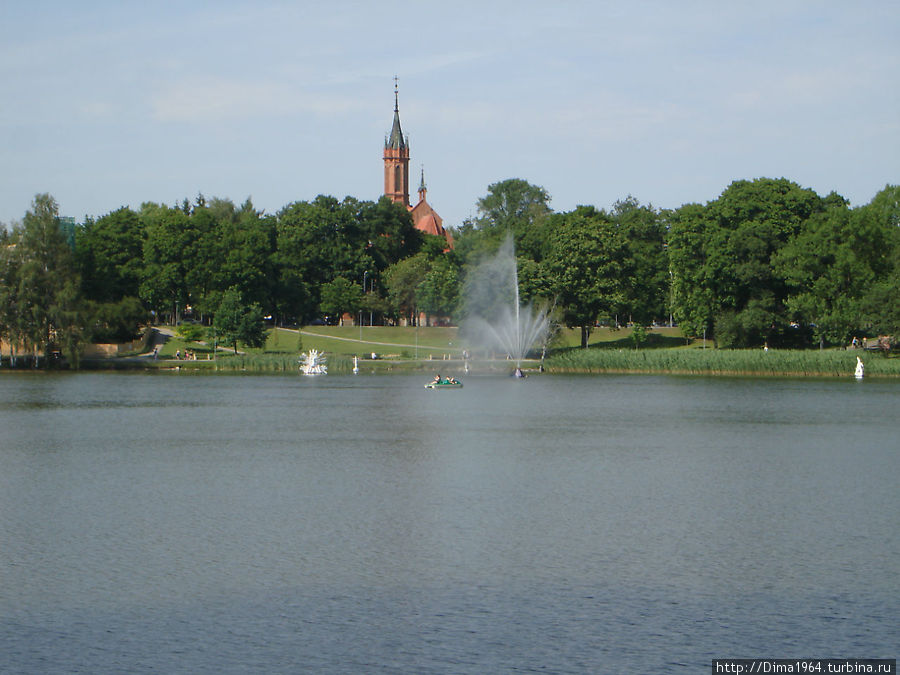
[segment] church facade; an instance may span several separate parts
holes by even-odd
[[[425,233],[442,237],[446,240],[449,248],[453,246],[452,237],[448,231],[444,229],[442,218],[427,201],[426,196],[427,190],[422,169],[418,191],[418,203],[414,206],[410,205],[409,192],[409,139],[403,135],[399,114],[397,87],[395,83],[395,102],[392,128],[385,140],[383,157],[384,165],[384,194],[394,202],[402,205],[409,210],[415,227]]]

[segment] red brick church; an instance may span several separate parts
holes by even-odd
[[[386,137],[383,156],[384,166],[384,194],[394,202],[401,204],[409,210],[416,228],[428,234],[440,236],[446,239],[448,246],[452,248],[453,244],[451,235],[443,226],[441,217],[426,200],[426,185],[424,179],[424,169],[422,170],[418,192],[419,201],[414,207],[409,204],[409,147],[408,138],[404,137],[401,128],[398,104],[398,90],[395,80],[395,101],[393,123],[390,134]]]

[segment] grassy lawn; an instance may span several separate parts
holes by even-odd
[[[239,344],[239,351],[248,354],[296,354],[314,349],[336,355],[368,357],[373,352],[381,359],[459,359],[464,348],[474,351],[472,347],[459,342],[457,327],[440,327],[326,326],[301,327],[301,334],[295,329],[276,328],[269,330],[265,348],[249,348]],[[183,355],[188,349],[195,354],[198,361],[212,359],[213,345],[185,340],[177,335],[168,338],[159,350],[158,359],[175,359],[176,351]],[[627,328],[616,330],[597,328],[591,334],[589,343],[592,347],[607,348],[633,347],[630,338],[631,330]],[[678,328],[659,328],[651,331],[646,347],[662,346],[671,347],[684,347],[685,343]],[[553,349],[579,348],[580,344],[580,331],[576,329],[562,329],[553,342]],[[220,343],[217,358],[226,358],[234,352]]]
[[[301,328],[303,351],[313,348],[336,354],[359,355],[375,353],[384,358],[414,358],[418,347],[418,358],[440,358],[447,354],[450,358],[459,358],[464,348],[474,351],[472,347],[459,341],[457,327],[390,327],[315,326]],[[590,334],[589,345],[616,348],[634,345],[630,342],[631,328],[615,329],[597,328]],[[297,330],[275,329],[270,332],[265,351],[274,352],[297,352]],[[656,328],[651,331],[647,346],[681,347],[686,345],[679,328]],[[555,349],[580,346],[580,329],[562,329],[553,344]]]
[[[446,355],[451,358],[460,358],[463,347],[457,340],[457,329],[441,327],[398,327],[366,326],[362,327],[342,326],[316,326],[301,328],[302,352],[313,348],[335,354],[360,355],[378,354],[380,358],[417,358],[442,358]],[[298,337],[296,330],[278,329],[270,331],[266,351],[297,351]]]

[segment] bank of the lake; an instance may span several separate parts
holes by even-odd
[[[866,377],[900,377],[900,359],[887,357],[881,354],[859,350],[767,350],[679,349],[614,350],[610,349],[590,349],[586,350],[569,350],[551,355],[546,364],[548,372],[594,374],[629,373],[696,375],[716,375],[844,377],[853,376],[857,363],[857,356],[863,360]]]
[[[360,374],[386,374],[445,371],[452,374],[466,373],[465,345],[454,327],[315,326],[298,329],[270,329],[266,345],[258,349],[240,348],[238,353],[202,342],[183,341],[173,329],[167,329],[166,337],[156,343],[157,358],[148,353],[83,360],[81,367],[87,370],[125,369],[168,370],[197,373],[238,372],[265,374],[296,374],[300,352],[315,349],[326,354],[330,374],[351,374],[356,356]],[[768,349],[724,350],[685,339],[676,328],[654,328],[639,349],[633,347],[630,329],[595,329],[588,350],[578,348],[578,331],[564,330],[556,337],[544,363],[544,372],[559,374],[624,374],[631,373],[691,375],[821,377],[852,377],[858,356],[864,361],[867,377],[900,377],[900,358],[886,356],[880,352],[859,349],[793,350]],[[512,366],[500,356],[469,347],[469,369],[479,373],[508,371]],[[537,371],[542,363],[535,359],[523,364],[526,370]],[[196,360],[175,359],[190,351]]]

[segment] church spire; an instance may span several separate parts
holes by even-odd
[[[419,202],[425,201],[426,192],[427,190],[425,181],[424,176],[424,167],[425,166],[421,165],[421,171],[420,184],[418,188]]]
[[[393,123],[390,134],[385,144],[385,148],[398,149],[402,149],[406,148],[406,140],[403,136],[400,123],[398,101],[398,79],[395,75],[394,79],[395,83],[394,91],[395,95],[395,101]]]

